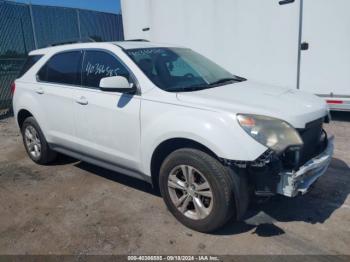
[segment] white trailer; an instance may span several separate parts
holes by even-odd
[[[122,9],[125,39],[145,39],[157,42],[172,43],[189,47],[209,57],[235,74],[247,78],[271,84],[295,88],[314,93],[325,98],[333,110],[350,110],[350,0],[344,0],[205,0],[122,0]]]

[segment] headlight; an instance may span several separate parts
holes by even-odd
[[[302,146],[303,142],[298,133],[291,125],[286,122],[282,120],[260,115],[248,115],[238,114],[237,118],[240,125],[250,136],[260,143],[278,153],[283,152],[287,147],[292,146]]]

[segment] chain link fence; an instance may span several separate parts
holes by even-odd
[[[124,39],[122,20],[121,15],[70,8],[34,5],[23,4],[0,0],[0,119],[10,116],[12,112],[11,107],[12,101],[10,85],[17,77],[25,61],[27,55],[31,50],[69,41],[81,41],[88,39],[92,39],[95,41],[120,41]]]
[[[11,59],[0,59],[0,119],[6,118],[12,114],[11,106],[12,104],[12,100],[11,87],[10,89],[11,84],[17,76],[25,60],[26,59],[13,59],[9,58]]]

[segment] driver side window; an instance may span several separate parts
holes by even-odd
[[[85,53],[82,71],[82,86],[95,89],[99,89],[100,79],[107,77],[118,76],[122,76],[126,78],[130,81],[131,79],[129,71],[126,68],[117,58],[110,54],[106,52],[102,51],[86,51]]]

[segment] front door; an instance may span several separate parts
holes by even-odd
[[[116,164],[121,167],[128,167],[134,169],[138,169],[140,150],[140,118],[139,114],[140,110],[141,97],[137,95],[103,91],[98,88],[101,78],[119,75],[127,77],[129,80],[130,75],[128,70],[115,55],[105,51],[93,50],[86,50],[84,56],[82,70],[82,87],[75,89],[73,96],[75,103],[75,126],[78,145],[80,152],[97,160],[112,164]]]

